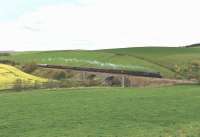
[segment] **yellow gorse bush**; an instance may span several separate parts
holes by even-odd
[[[25,83],[30,84],[34,84],[37,80],[37,82],[41,82],[42,83],[47,82],[47,79],[42,78],[31,75],[23,72],[16,68],[15,67],[3,64],[0,64],[0,89],[8,88],[15,83],[15,81],[19,79]]]

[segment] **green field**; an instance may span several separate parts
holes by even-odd
[[[166,68],[142,59],[139,59],[132,56],[126,55],[120,55],[113,53],[109,53],[90,51],[51,51],[49,52],[23,52],[15,53],[10,56],[6,57],[0,57],[0,61],[2,59],[7,59],[22,63],[33,62],[45,64],[54,64],[85,67],[94,67],[103,68],[122,69],[131,70],[142,71],[157,72],[161,72],[164,76],[169,77],[173,77],[174,73],[170,70]]]
[[[37,52],[20,52],[14,53],[6,57],[0,56],[0,60],[6,59],[13,60],[20,63],[34,62],[38,63],[47,64],[54,64],[74,66],[89,67],[108,68],[117,69],[136,70],[141,71],[160,72],[164,77],[173,78],[175,77],[177,69],[182,69],[182,72],[178,73],[181,75],[189,74],[188,70],[186,70],[191,63],[195,62],[196,64],[200,64],[200,48],[171,48],[163,47],[165,48],[151,47],[144,47],[140,48],[131,48],[113,49],[93,51],[84,51],[80,50],[70,51],[59,51]]]
[[[26,91],[22,92],[13,92],[5,91],[0,94],[0,137],[200,137],[200,86],[176,86],[174,87],[150,88],[130,88],[125,89],[119,88],[96,88],[74,89],[46,90],[37,90],[30,92]]]
[[[179,66],[180,68],[184,68],[186,67],[192,62],[200,63],[200,48],[184,48],[180,47],[176,48],[164,47],[143,47],[141,48],[130,48],[114,49],[104,50],[100,52],[103,52],[114,53],[132,56],[139,59],[143,59],[144,60],[161,66],[167,68],[171,70],[175,70],[175,66]]]
[[[137,88],[88,88],[40,90],[28,90],[21,92],[1,91],[0,98],[0,137],[200,137],[200,87],[196,85],[182,86]],[[142,71],[159,72],[165,77],[170,78],[174,78],[176,74],[176,67],[187,68],[192,61],[200,64],[200,48],[164,48],[148,47],[146,48],[134,48],[114,49],[91,51],[84,51],[80,50],[72,51],[60,51],[26,52],[20,52],[12,53],[8,56],[0,56],[0,60],[11,60],[20,63],[19,68],[24,64],[32,62],[39,64],[52,64],[73,66],[121,69]],[[16,76],[17,73],[10,73],[5,67],[1,69],[0,85],[7,80],[15,80],[10,75]],[[24,73],[18,70],[17,72],[21,72],[17,78]],[[191,72],[184,71],[182,74]],[[10,68],[17,70],[15,67]]]

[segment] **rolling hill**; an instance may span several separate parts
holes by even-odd
[[[20,92],[13,90],[11,94],[5,91],[0,94],[0,136],[11,137],[53,137],[55,136],[64,137],[68,136],[73,137],[81,136],[94,137],[120,137],[124,136],[129,137],[135,136],[138,137],[164,137],[168,136],[177,137],[198,137],[200,134],[200,111],[199,107],[200,87],[197,85],[174,86],[139,88],[117,88],[113,87],[107,88],[82,88],[60,89],[50,89],[28,90]],[[40,64],[50,64],[75,66],[135,70],[155,72],[159,72],[166,77],[174,78],[176,66],[183,68],[188,67],[191,62],[198,62],[200,59],[200,49],[196,48],[162,48],[150,47],[148,48],[134,48],[114,49],[91,51],[60,51],[26,52],[19,52],[4,56],[0,56],[0,60],[9,60],[17,62],[21,65],[32,62]],[[32,84],[36,81],[45,82],[46,79],[39,78],[25,73],[11,66],[0,64],[0,88],[7,88],[19,78],[26,83]],[[27,91],[35,91],[33,92],[25,92]]]
[[[47,80],[45,79],[30,75],[25,73],[14,67],[8,65],[0,64],[0,89],[3,89],[12,87],[13,85],[17,80],[21,80],[23,82],[21,83],[28,84],[34,84],[35,81],[40,82],[46,82]]]
[[[183,48],[179,47],[177,48],[159,47],[143,47],[141,48],[131,48],[113,49],[103,50],[100,52],[105,52],[119,54],[132,56],[136,58],[145,60],[155,64],[160,65],[169,69],[173,69],[175,65],[179,65],[184,67],[184,66],[193,61],[199,61],[200,59],[200,49],[196,48]]]
[[[189,73],[189,66],[194,62],[200,66],[200,48],[189,48],[179,47],[175,48],[165,47],[142,47],[140,48],[130,48],[112,49],[92,51],[74,50],[76,51],[55,51],[33,52],[23,52],[13,53],[9,56],[0,56],[0,60],[5,59],[12,60],[23,64],[29,62],[34,62],[42,64],[54,64],[58,65],[58,64],[71,66],[86,67],[108,68],[117,69],[135,70],[140,71],[156,72],[160,72],[164,77],[169,78],[173,78],[178,76],[182,78],[187,78]],[[177,72],[181,69],[181,72]]]
[[[92,51],[50,51],[48,52],[21,52],[12,54],[9,56],[4,57],[0,57],[0,61],[2,59],[7,59],[22,63],[23,64],[29,62],[34,62],[42,64],[54,64],[58,65],[58,64],[71,66],[86,67],[108,68],[115,69],[135,70],[138,71],[159,72],[163,75],[167,77],[173,77],[174,73],[170,70],[156,64],[154,64],[145,60],[141,59],[131,56],[123,54],[124,55],[113,53],[108,53]]]

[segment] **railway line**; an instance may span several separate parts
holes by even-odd
[[[61,69],[72,70],[76,71],[93,72],[103,73],[116,74],[126,75],[133,76],[150,77],[153,78],[162,78],[162,75],[158,72],[151,72],[135,71],[127,70],[111,69],[102,69],[98,68],[82,67],[74,67],[70,66],[58,65],[42,64],[38,64],[37,66],[43,68]]]

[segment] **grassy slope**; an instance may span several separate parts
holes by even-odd
[[[121,69],[135,70],[144,71],[161,72],[163,75],[171,77],[175,74],[174,73],[167,69],[158,65],[156,65],[142,59],[139,59],[132,56],[124,55],[120,55],[113,53],[107,53],[91,51],[56,51],[52,52],[40,52],[16,53],[9,57],[3,57],[5,58],[14,60],[20,62],[24,63],[27,62],[34,61],[38,63],[51,64],[58,64],[75,66],[92,67],[106,68]]]
[[[11,85],[18,79],[21,79],[23,82],[24,83],[30,84],[35,82],[36,81],[41,82],[45,82],[46,80],[41,78],[30,75],[23,72],[11,66],[7,65],[0,64],[0,89],[8,88]]]
[[[5,137],[67,137],[65,136],[74,137],[143,137],[164,137],[168,136],[177,137],[182,137],[186,136],[199,137],[200,131],[200,91],[199,93],[200,87],[196,86],[179,86],[175,87],[152,88],[132,89],[109,88],[101,89],[66,89],[53,91],[44,90],[40,90],[32,92],[8,93],[4,93],[0,94],[0,136]]]
[[[194,61],[200,63],[200,48],[169,48],[143,47],[141,48],[132,48],[112,49],[96,51],[63,51],[41,52],[30,52],[18,53],[14,54],[10,57],[4,57],[11,59],[24,63],[25,62],[35,61],[39,63],[50,64],[62,64],[74,66],[92,67],[109,68],[136,70],[146,71],[161,72],[162,75],[166,77],[174,77],[174,71],[176,65],[180,68],[187,68],[188,64]]]
[[[132,56],[157,64],[165,67],[170,69],[174,69],[175,65],[177,65],[181,67],[186,67],[190,62],[195,61],[199,62],[200,58],[200,48],[167,48],[145,47],[147,48],[144,47],[140,48],[128,48],[116,49],[102,50],[105,52],[117,53],[124,54]]]

